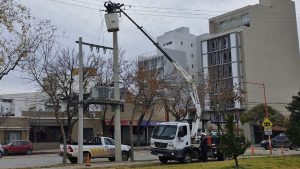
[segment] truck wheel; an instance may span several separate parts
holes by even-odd
[[[108,157],[109,161],[115,161],[115,157]]]
[[[129,153],[125,151],[123,151],[122,154],[122,161],[128,161],[129,157]]]
[[[77,158],[73,157],[69,157],[68,159],[72,164],[76,164],[77,162]]]
[[[224,161],[225,159],[225,155],[222,153],[218,153],[217,156],[217,160],[220,161]]]
[[[167,157],[159,156],[159,161],[164,164],[166,164],[167,163],[169,159]]]
[[[192,157],[191,153],[187,152],[186,152],[183,157],[182,159],[182,163],[183,163],[187,164],[192,162]]]

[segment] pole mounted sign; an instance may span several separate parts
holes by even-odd
[[[266,119],[264,120],[262,125],[265,127],[267,127],[271,128],[273,124],[272,123],[268,118],[264,118]]]
[[[262,124],[264,128],[265,135],[272,135],[272,127],[273,125],[271,121],[267,118],[266,117]]]

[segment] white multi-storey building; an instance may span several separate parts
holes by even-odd
[[[184,52],[184,54],[180,57],[184,57],[186,63],[184,64],[179,63],[183,68],[187,70],[190,75],[194,78],[196,82],[200,82],[198,80],[199,75],[202,70],[202,67],[198,64],[201,62],[198,56],[197,55],[198,53],[197,36],[193,34],[191,34],[189,28],[185,27],[180,27],[180,28],[167,32],[162,35],[157,37],[157,42],[163,47],[167,49],[171,49]],[[169,53],[171,56],[173,55]]]
[[[230,106],[229,111],[234,109],[242,111],[247,110],[260,103],[264,103],[264,98],[262,84],[265,86],[267,103],[281,113],[285,115],[289,114],[285,107],[290,102],[293,95],[296,94],[300,87],[300,80],[299,76],[300,70],[299,64],[300,62],[298,37],[295,6],[295,2],[288,0],[260,0],[258,4],[247,6],[209,19],[209,34],[205,34],[198,36],[190,34],[188,28],[184,27],[167,32],[157,38],[157,41],[165,48],[177,51],[181,51],[185,53],[186,65],[180,63],[196,81],[201,83],[201,79],[199,75],[205,75],[216,82],[213,86],[219,91],[218,81],[222,81],[225,87],[230,89],[230,86],[243,89],[246,93],[242,104],[238,102],[233,102]],[[208,94],[205,99],[204,113],[202,119],[206,121],[211,121],[214,113],[210,106],[211,99]],[[254,130],[250,127],[245,127],[244,130],[248,139],[254,142]],[[259,140],[255,138],[256,142]]]

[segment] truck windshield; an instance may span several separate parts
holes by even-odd
[[[173,140],[175,137],[177,129],[177,126],[173,125],[159,125],[161,126],[156,126],[153,131],[152,136],[152,138],[157,139]]]

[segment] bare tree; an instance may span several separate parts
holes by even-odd
[[[174,72],[167,76],[166,76],[164,80],[162,100],[165,110],[168,113],[175,118],[176,121],[182,121],[187,115],[191,110],[193,106],[191,98],[189,94],[190,93],[188,84],[184,79],[180,78],[176,72]]]
[[[33,53],[43,44],[51,40],[52,40],[55,29],[55,27],[50,24],[50,21],[37,21],[32,17],[31,17],[29,9],[13,0],[2,0],[0,3],[0,32],[1,30],[0,39],[0,80],[11,71],[15,69],[19,63],[27,58],[27,56]]]
[[[66,146],[67,140],[71,138],[72,134],[72,130],[74,125],[78,119],[78,96],[77,91],[78,81],[75,80],[78,70],[78,54],[73,51],[75,50],[60,50],[54,51],[52,45],[45,45],[39,54],[40,57],[36,57],[34,56],[28,59],[27,66],[27,70],[29,74],[29,79],[33,82],[37,84],[39,88],[48,95],[49,103],[53,105],[54,110],[54,114],[59,125],[64,145],[64,152],[63,163],[66,164]],[[84,67],[83,69],[84,71],[83,86],[85,93],[90,83],[93,79],[94,80],[98,66],[99,61],[95,55],[91,55],[85,59]],[[67,122],[67,126],[68,130],[65,132],[63,120],[66,116]],[[66,107],[61,113],[61,103],[65,103]]]
[[[161,92],[161,82],[159,78],[158,79],[159,74],[159,70],[148,70],[143,67],[136,62],[133,61],[132,68],[127,70],[124,74],[125,83],[128,90],[126,97],[125,97],[127,101],[133,103],[134,106],[131,114],[130,125],[130,143],[132,150],[130,156],[131,161],[134,161],[134,155],[133,132],[133,122],[136,117],[138,111],[141,112],[139,118],[139,122],[143,120],[146,114],[149,114],[151,118],[153,113],[159,106],[159,96]],[[139,124],[139,131],[141,124]]]
[[[212,111],[217,114],[217,119],[216,123],[218,128],[218,131],[222,130],[222,123],[221,119],[224,117],[223,121],[224,119],[225,121],[225,116],[221,116],[229,112],[233,113],[239,110],[235,107],[235,105],[238,101],[239,104],[242,104],[244,91],[240,88],[239,88],[237,84],[233,84],[232,79],[228,78],[229,79],[220,79],[208,77],[203,77],[203,83],[199,86],[198,90],[199,98],[203,98],[201,100],[203,106],[205,104],[209,106]],[[205,98],[210,98],[207,100],[203,99]]]

